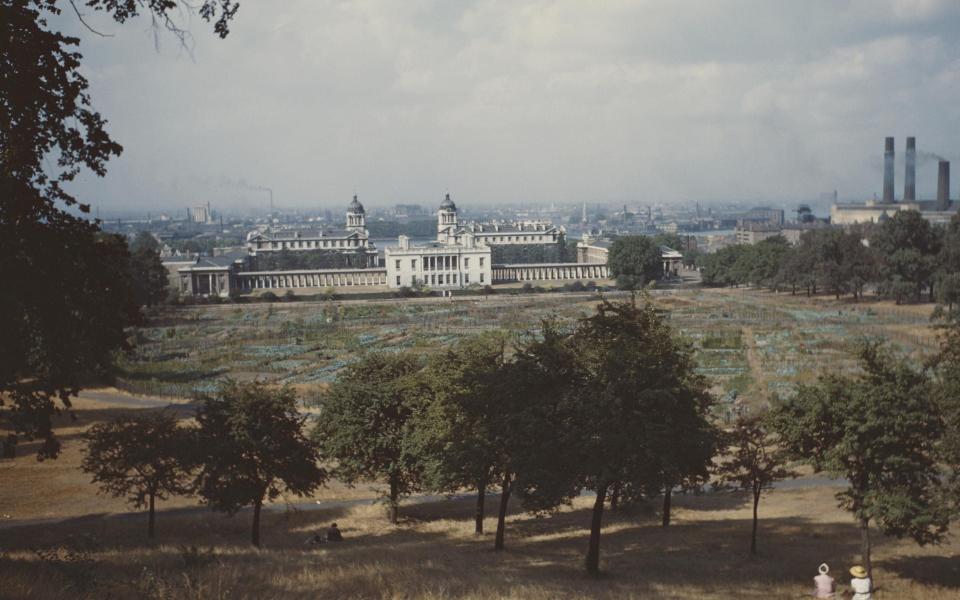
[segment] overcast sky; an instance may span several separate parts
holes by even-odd
[[[103,209],[180,207],[210,201],[216,206],[266,206],[267,195],[248,188],[271,186],[278,206],[340,208],[355,191],[370,206],[409,202],[436,205],[448,190],[461,205],[508,202],[675,202],[743,198],[775,201],[811,198],[836,187],[842,197],[868,197],[880,192],[883,136],[894,135],[901,159],[906,135],[917,135],[919,149],[960,159],[960,3],[955,0],[529,1],[385,0],[381,1],[249,0],[242,2],[228,38],[222,41],[197,17],[188,24],[196,39],[192,58],[164,35],[157,51],[147,18],[120,25],[94,14],[87,20],[114,38],[99,38],[79,28],[75,15],[65,13],[56,23],[79,35],[95,106],[109,121],[109,132],[126,148],[105,179],[86,178],[76,187],[85,200],[98,201]],[[918,192],[923,198],[935,194],[936,164],[921,167]],[[902,194],[902,169],[897,170],[897,195]],[[960,161],[954,167],[954,191],[960,178]]]

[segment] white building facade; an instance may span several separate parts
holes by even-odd
[[[474,236],[462,236],[459,242],[450,240],[446,243],[435,243],[413,246],[407,236],[400,236],[398,247],[385,249],[385,258],[388,287],[393,288],[421,286],[442,289],[455,289],[464,288],[474,285],[484,286],[492,283],[491,249],[483,244],[478,244]]]

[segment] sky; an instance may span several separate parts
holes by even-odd
[[[87,21],[110,38],[86,32],[69,10],[54,25],[79,36],[94,107],[109,121],[109,132],[125,149],[104,178],[82,177],[72,189],[104,210],[161,210],[210,203],[221,210],[266,208],[271,187],[278,208],[341,209],[355,192],[368,207],[412,203],[436,205],[448,191],[459,204],[674,203],[744,200],[794,202],[836,189],[842,198],[868,198],[882,191],[883,137],[895,136],[899,161],[908,135],[916,135],[919,150],[960,160],[960,3],[955,0],[658,0],[480,0],[472,3],[447,0],[248,0],[242,3],[225,41],[197,16],[183,21],[195,40],[190,54],[167,34],[155,39],[148,18],[117,25],[101,14],[87,13]],[[935,195],[936,164],[920,162],[918,195]],[[960,186],[960,161],[954,167],[954,199]],[[903,172],[897,167],[897,195],[902,194]]]

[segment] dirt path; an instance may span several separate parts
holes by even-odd
[[[762,362],[756,351],[756,341],[753,327],[745,326],[742,329],[746,357],[750,370],[753,382],[748,396],[748,400],[754,407],[769,400],[768,396],[766,380],[762,367]]]

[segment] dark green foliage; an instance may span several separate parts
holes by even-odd
[[[322,396],[319,405],[322,412],[313,432],[325,459],[336,462],[335,477],[348,483],[360,481],[386,481],[391,522],[397,523],[400,498],[420,489],[422,482],[422,462],[415,450],[416,444],[412,441],[414,417],[424,406],[428,393],[420,359],[412,354],[373,353],[343,370]]]
[[[274,292],[270,291],[266,291],[259,295],[261,299],[267,302],[275,302],[279,300],[279,298]]]
[[[942,232],[933,226],[915,210],[902,210],[875,229],[870,237],[871,246],[877,249],[883,258],[883,264],[880,274],[880,287],[885,294],[896,299],[898,303],[906,300],[919,301],[924,288],[929,288],[931,301],[933,297],[933,285],[941,244]]]
[[[139,305],[153,306],[162,302],[167,299],[169,283],[168,274],[160,259],[159,253],[160,249],[159,244],[151,234],[146,232],[141,232],[130,245],[132,278],[136,295],[136,300]]]
[[[491,263],[496,264],[527,264],[576,262],[575,248],[571,254],[570,248],[562,236],[556,243],[542,244],[525,244],[491,245]]]
[[[252,264],[252,270],[259,271],[288,270],[363,268],[367,267],[368,256],[364,251],[342,252],[331,250],[302,250],[296,251],[282,250],[278,252],[261,252],[251,258]]]
[[[612,277],[616,279],[618,287],[622,289],[635,290],[659,279],[662,275],[662,264],[659,247],[654,239],[644,236],[626,236],[617,238],[613,243],[609,251],[608,264]]]
[[[935,298],[938,304],[938,315],[942,313],[949,318],[954,319],[957,315],[957,309],[960,305],[960,213],[956,213],[943,232],[941,250],[938,259],[938,265],[934,280]]]
[[[122,347],[123,327],[131,322],[130,281],[122,272],[130,261],[125,244],[97,236],[97,225],[66,210],[89,214],[89,205],[79,201],[64,189],[85,168],[99,177],[106,174],[106,162],[123,149],[107,135],[104,117],[92,110],[87,81],[80,72],[79,40],[50,29],[50,19],[60,14],[61,1],[38,0],[31,2],[7,2],[0,6],[0,171],[0,279],[0,333],[0,406],[4,423],[14,433],[3,443],[8,449],[20,438],[45,440],[37,457],[55,457],[60,450],[50,428],[50,418],[76,393],[84,380],[106,369],[112,353]],[[228,33],[227,23],[236,12],[236,3],[224,0],[204,0],[192,9],[171,0],[144,3],[137,0],[89,0],[83,5],[106,12],[120,23],[142,11],[172,29],[170,14],[184,8],[195,10],[223,37]]]
[[[305,495],[316,489],[326,478],[326,472],[318,466],[317,445],[304,434],[305,417],[298,410],[296,394],[291,388],[272,389],[260,382],[239,383],[226,380],[216,394],[199,396],[200,405],[197,412],[200,472],[197,481],[198,493],[212,508],[232,514],[247,506],[254,507],[251,541],[256,546],[260,545],[259,521],[263,500],[276,498],[282,493]]]
[[[840,506],[852,513],[861,524],[863,565],[870,570],[869,523],[874,522],[884,533],[898,537],[909,536],[921,544],[940,541],[946,527],[947,513],[940,500],[941,482],[937,461],[937,445],[943,434],[943,426],[929,376],[896,359],[876,343],[864,343],[860,353],[863,374],[856,377],[826,375],[815,385],[801,387],[795,397],[776,406],[772,416],[783,445],[793,457],[810,464],[816,471],[847,479],[848,487],[836,495]]]
[[[540,337],[518,355],[517,368],[531,373],[519,380],[539,383],[542,400],[532,403],[539,408],[541,421],[552,422],[548,443],[557,444],[549,452],[521,453],[529,462],[519,469],[531,506],[540,498],[543,507],[553,506],[586,488],[596,492],[587,562],[588,573],[597,574],[599,567],[599,544],[604,502],[611,489],[617,488],[624,498],[632,499],[658,493],[668,479],[677,483],[689,479],[703,479],[718,444],[718,434],[707,419],[712,402],[703,379],[696,374],[691,349],[677,341],[662,315],[648,302],[604,303],[599,304],[596,314],[579,322],[573,333],[565,333],[547,323]]]
[[[373,221],[367,223],[367,228],[371,238],[395,238],[401,235],[405,235],[415,238],[434,238],[437,233],[437,221],[433,219],[423,219],[406,223],[402,223],[391,221]]]
[[[753,514],[750,553],[757,554],[757,543],[758,508],[761,495],[766,491],[771,490],[775,482],[798,474],[786,468],[787,456],[783,450],[776,447],[777,441],[771,430],[765,414],[739,416],[732,431],[725,438],[733,452],[729,459],[720,465],[717,471],[721,485],[733,485],[738,489],[750,492],[753,503]]]
[[[462,339],[456,346],[432,356],[425,371],[431,398],[422,412],[417,415],[412,438],[417,453],[423,461],[425,484],[431,489],[444,492],[453,492],[463,488],[477,490],[476,534],[483,533],[484,500],[487,489],[502,481],[509,468],[509,442],[503,437],[509,430],[504,420],[512,418],[514,412],[504,380],[507,337],[505,333],[497,332]]]
[[[947,467],[946,473],[947,491],[946,497],[955,518],[960,512],[960,322],[954,318],[943,327],[940,339],[941,344],[940,351],[933,361],[936,377],[935,397],[944,420],[945,433],[940,448],[941,460]]]
[[[155,502],[176,495],[190,494],[192,490],[190,476],[194,463],[194,436],[192,431],[178,425],[178,419],[174,414],[164,411],[130,417],[121,417],[113,421],[96,424],[85,433],[86,447],[81,469],[93,475],[92,482],[99,484],[102,492],[124,498],[136,508],[148,507],[148,535],[152,538],[155,533]]]

